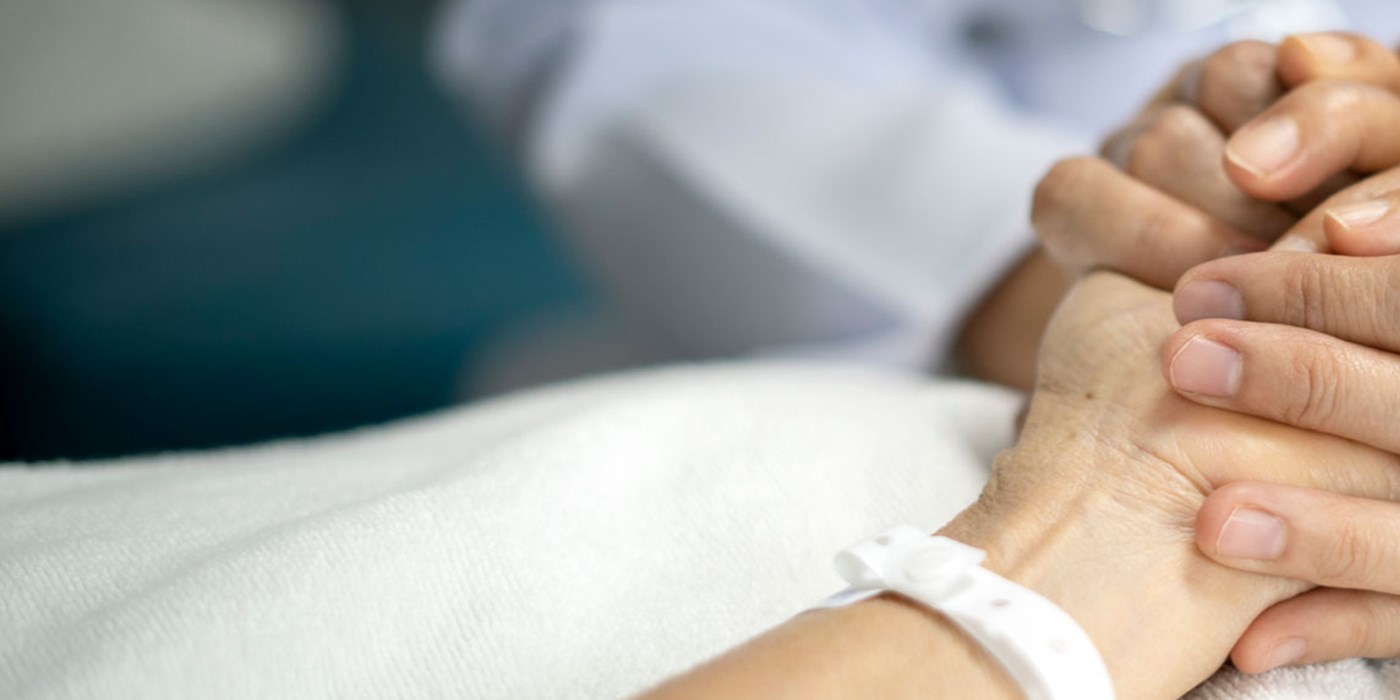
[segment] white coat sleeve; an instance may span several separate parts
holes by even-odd
[[[967,312],[1031,246],[1028,211],[1034,183],[1052,161],[1081,147],[1078,139],[1039,126],[1006,110],[975,80],[955,79],[902,18],[853,0],[474,0],[448,16],[438,54],[448,81],[475,99],[489,119],[520,138],[520,154],[578,256],[626,315],[678,355],[699,357],[759,353],[848,357],[906,367],[932,367],[941,362]],[[537,45],[528,57],[518,47]]]

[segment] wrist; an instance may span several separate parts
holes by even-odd
[[[938,533],[988,551],[985,567],[1048,598],[1070,614],[1093,639],[1113,677],[1119,698],[1177,698],[1216,671],[1251,621],[1273,602],[1290,594],[1279,581],[1232,571],[1205,558],[1195,547],[1189,524],[1199,504],[1187,492],[1149,497],[1091,479],[1065,481],[1062,487],[1045,489],[1033,499],[1015,497],[995,478],[980,501]],[[1036,464],[1038,452],[1023,446],[1000,457],[998,470],[1030,470],[1044,474],[1064,474]],[[1104,458],[1086,455],[1086,467]],[[1060,450],[1056,459],[1073,459]]]
[[[870,641],[861,645],[862,666],[875,670],[874,677],[888,679],[890,685],[866,697],[899,698],[947,697],[975,690],[975,696],[989,700],[1017,700],[1024,695],[1007,673],[985,648],[943,614],[895,595],[883,595],[843,610],[829,611],[843,618],[838,620],[844,635],[867,633]]]
[[[931,697],[975,697],[990,700],[1013,700],[1021,697],[1019,689],[984,650],[947,619],[937,613],[893,596],[881,596],[849,607],[807,612],[732,652],[670,682],[646,695],[645,700],[676,700],[741,697],[794,698],[876,697],[891,700],[920,700]]]

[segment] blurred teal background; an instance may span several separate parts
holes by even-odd
[[[521,184],[500,156],[438,92],[427,76],[422,38],[425,13],[390,9],[393,3],[349,2],[346,7],[351,42],[338,95],[309,129],[222,172],[0,231],[0,460],[78,458],[223,445],[337,430],[429,411],[452,403],[463,365],[490,335],[533,313],[559,306],[587,304],[589,295],[553,245]]]

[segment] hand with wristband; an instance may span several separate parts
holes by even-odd
[[[1387,498],[1394,492],[1396,457],[1382,449],[1208,406],[1172,391],[1158,373],[1159,350],[1177,329],[1168,294],[1109,272],[1085,276],[1062,305],[1045,337],[1036,389],[1019,443],[1001,456],[981,500],[938,533],[947,541],[897,530],[848,549],[841,572],[856,589],[846,595],[862,599],[877,589],[894,591],[854,604],[802,615],[739,649],[654,691],[650,697],[1091,697],[1102,678],[1091,677],[1098,661],[1074,643],[1081,632],[1096,646],[1118,698],[1177,698],[1213,673],[1260,613],[1313,587],[1299,580],[1218,562],[1197,546],[1193,525],[1224,484],[1261,481],[1355,498]],[[1024,631],[1013,618],[997,618],[995,609],[1026,610],[1036,620],[1046,604],[1074,621],[1040,624],[1066,636],[1042,640],[1050,655],[1005,638]],[[1081,676],[1059,681],[1044,672],[1056,653],[1073,654]]]
[[[1265,610],[1310,588],[1306,583],[1224,567],[1197,549],[1192,526],[1209,493],[1228,482],[1262,480],[1359,497],[1384,497],[1393,489],[1395,456],[1360,444],[1196,404],[1175,394],[1158,375],[1158,348],[1176,328],[1169,294],[1109,273],[1095,273],[1079,284],[1056,316],[1045,341],[1039,382],[1019,443],[1001,456],[981,500],[938,533],[988,553],[982,568],[1049,601],[1073,619],[1098,649],[1119,698],[1177,698],[1215,672],[1253,620]],[[1018,686],[994,659],[1007,656],[976,642],[953,622],[962,607],[941,616],[897,584],[889,586],[903,596],[881,596],[850,606],[803,615],[718,660],[655,691],[654,698],[715,697],[1019,697]],[[1346,469],[1317,469],[1318,464],[1346,465]]]

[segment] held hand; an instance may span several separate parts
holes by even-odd
[[[1103,651],[1123,697],[1178,697],[1188,687],[1168,687],[1161,695],[1146,691],[1166,678],[1199,682],[1216,669],[1256,617],[1272,605],[1310,589],[1307,583],[1223,567],[1199,552],[1190,526],[1212,491],[1230,482],[1267,480],[1359,498],[1384,499],[1395,493],[1400,457],[1357,443],[1196,405],[1172,394],[1151,366],[1161,342],[1175,330],[1167,295],[1113,274],[1089,275],[1063,304],[1046,336],[1036,394],[1018,445],[1001,459],[981,502],[952,524],[944,534],[991,551],[989,567],[1050,597],[1077,618]],[[1174,647],[1174,636],[1156,625],[1170,619],[1177,628],[1193,616],[1205,618],[1189,646]],[[1172,658],[1171,664],[1143,669],[1140,658]],[[1137,591],[1124,606],[1110,592]],[[1067,573],[1051,565],[1076,562]]]
[[[1151,366],[1160,344],[1175,329],[1168,295],[1122,277],[1103,273],[1087,276],[1061,306],[1048,330],[1032,407],[1017,445],[998,458],[996,468],[980,499],[940,533],[988,551],[985,567],[1052,600],[1080,624],[1101,652],[1122,700],[1176,699],[1214,673],[1259,613],[1310,588],[1305,582],[1223,566],[1198,550],[1190,525],[1215,488],[1233,481],[1267,480],[1359,498],[1384,498],[1394,493],[1399,457],[1361,444],[1192,403],[1172,393]],[[937,616],[883,597],[851,607],[805,615],[657,690],[655,698],[806,696],[815,694],[846,697],[1015,696],[1003,673]],[[792,668],[820,669],[820,673],[792,674]]]
[[[1272,180],[1240,184],[1239,165],[1225,167],[1227,148],[1240,163],[1265,122],[1260,111],[1283,120],[1327,111],[1319,102],[1344,100],[1337,95],[1364,95],[1360,105],[1379,120],[1390,107],[1387,90],[1400,89],[1400,61],[1378,44],[1352,34],[1322,34],[1291,38],[1278,47],[1254,41],[1230,45],[1183,73],[1130,125],[1105,143],[1105,158],[1081,158],[1060,163],[1041,183],[1034,208],[1035,226],[1047,249],[1059,263],[1077,272],[1107,267],[1163,289],[1170,289],[1185,270],[1208,259],[1260,250],[1296,222],[1296,215],[1355,179],[1342,171],[1351,164],[1362,168],[1385,162],[1391,155],[1373,147],[1339,163],[1308,150],[1289,170],[1281,188]],[[1372,128],[1370,117],[1341,120],[1341,135],[1327,138],[1356,140]],[[1313,183],[1298,202],[1285,201],[1301,184]],[[1246,131],[1227,142],[1226,136],[1242,126]],[[1281,89],[1298,88],[1280,100]]]

